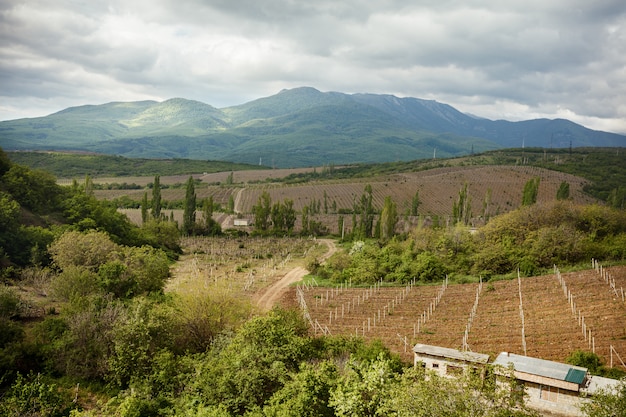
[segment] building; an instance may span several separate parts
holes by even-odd
[[[522,384],[527,395],[526,403],[530,407],[539,411],[545,411],[555,415],[570,416],[582,416],[580,409],[581,403],[600,390],[611,390],[618,386],[619,381],[601,377],[589,375],[587,368],[519,355],[502,351],[492,364],[507,368],[512,366],[514,376],[518,382]]]
[[[414,366],[424,366],[427,370],[431,370],[442,376],[455,376],[467,369],[482,369],[489,361],[489,355],[471,352],[465,352],[454,349],[442,347],[421,344],[417,344],[413,347],[414,357]]]
[[[234,219],[233,222],[234,226],[241,227],[245,227],[249,226],[249,222],[248,219]]]
[[[525,402],[528,407],[555,416],[577,417],[582,416],[580,406],[591,397],[600,390],[609,391],[617,388],[619,381],[601,377],[589,375],[587,368],[505,352],[501,352],[491,364],[495,369],[496,374],[507,377],[513,376],[518,384],[523,387],[526,395]],[[471,352],[465,352],[454,349],[421,344],[416,344],[413,349],[414,355],[414,366],[421,366],[442,376],[452,377],[460,374],[467,370],[480,370],[485,369],[489,363],[489,355]]]

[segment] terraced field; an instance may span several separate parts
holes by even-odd
[[[617,355],[626,361],[626,301],[623,297],[622,288],[626,291],[626,267],[607,268],[611,277],[608,281],[595,269],[563,274],[561,282],[556,274],[508,281],[478,284],[392,287],[373,286],[366,288],[343,287],[333,288],[306,286],[292,289],[291,295],[308,314],[315,332],[363,336],[367,339],[380,339],[408,360],[411,356],[410,347],[416,342],[497,355],[501,350],[562,362],[575,349],[594,350],[609,365],[613,346],[613,366],[622,366]],[[576,312],[572,311],[572,300],[563,289],[563,280],[575,300]]]

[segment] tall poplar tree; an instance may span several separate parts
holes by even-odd
[[[525,185],[523,191],[522,202],[522,206],[527,206],[535,204],[537,200],[538,192],[540,181],[540,177],[536,177],[529,180]]]
[[[194,230],[195,226],[196,218],[196,197],[193,177],[190,176],[187,182],[186,187],[186,194],[184,203],[183,220],[183,233],[192,234]]]
[[[385,197],[383,209],[381,213],[380,224],[381,224],[380,237],[384,239],[389,239],[395,235],[395,228],[398,221],[398,218],[396,205],[391,198],[390,196]]]
[[[253,206],[253,211],[255,219],[255,227],[259,230],[263,231],[267,231],[270,225],[271,205],[271,197],[267,191],[263,191],[263,193],[259,196],[258,200],[257,205]]]
[[[148,219],[148,203],[147,192],[144,192],[144,194],[141,203],[141,212],[142,224],[146,223]]]
[[[157,219],[161,219],[161,197],[160,176],[156,175],[154,179],[153,187],[152,192],[152,214],[153,218]]]

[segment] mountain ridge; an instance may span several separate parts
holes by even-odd
[[[434,156],[449,157],[501,148],[520,147],[626,147],[626,136],[613,133],[592,130],[565,119],[535,119],[517,122],[489,119],[463,113],[448,104],[411,97],[398,97],[387,94],[323,92],[311,87],[299,87],[230,107],[218,108],[199,101],[175,97],[161,102],[153,101],[119,102],[71,107],[43,117],[0,122],[0,146],[7,150],[78,150],[145,158],[181,158],[219,160],[247,163],[266,161],[277,167],[289,167],[421,159]]]

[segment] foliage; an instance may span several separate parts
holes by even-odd
[[[299,370],[291,374],[289,379],[282,388],[273,395],[263,410],[263,414],[268,417],[332,417],[336,416],[334,408],[330,403],[331,394],[336,389],[339,382],[339,371],[333,362],[325,360],[315,366],[304,362]]]
[[[15,317],[20,314],[21,306],[21,298],[14,289],[7,286],[3,284],[0,284],[0,318],[9,319]]]
[[[566,358],[566,362],[573,365],[587,368],[590,374],[597,375],[609,378],[617,379],[626,377],[626,372],[625,372],[619,368],[612,368],[605,366],[600,357],[596,353],[580,350],[575,350]]]
[[[536,203],[537,199],[540,181],[539,177],[531,179],[525,184],[523,191],[522,200],[522,206],[528,206]]]
[[[234,331],[249,318],[252,312],[252,306],[249,301],[235,295],[225,287],[217,287],[210,290],[200,289],[191,293],[182,293],[175,296],[174,303],[177,313],[178,326],[185,330],[177,335],[178,339],[177,345],[189,351],[198,353],[206,351],[221,334]]]
[[[391,238],[395,235],[395,230],[398,220],[398,215],[396,205],[388,195],[385,199],[383,208],[380,216],[381,230],[380,239],[387,240]]]
[[[196,222],[196,196],[193,177],[191,175],[187,181],[185,198],[184,202],[183,219],[182,231],[186,234],[193,234],[195,228]]]
[[[0,415],[8,417],[58,417],[67,415],[72,405],[67,395],[60,392],[55,384],[46,382],[44,378],[41,374],[36,374],[30,373],[27,378],[18,373],[17,378],[0,403]]]
[[[271,207],[271,197],[267,191],[263,191],[263,193],[259,197],[256,205],[252,209],[254,216],[254,222],[255,228],[263,232],[268,230],[270,225]]]
[[[443,377],[433,373],[427,373],[421,368],[406,371],[399,380],[389,391],[380,415],[387,415],[391,413],[397,416],[435,417],[454,416],[478,416],[503,417],[507,416],[526,417],[537,416],[537,414],[527,409],[519,402],[519,398],[515,396],[515,391],[506,386],[501,389],[488,379],[483,380],[478,376],[468,372],[454,379]]]
[[[199,378],[199,387],[202,393],[202,398],[210,405],[223,404],[232,414],[241,414],[261,406],[269,400],[273,393],[282,387],[287,380],[289,373],[297,370],[299,364],[307,355],[306,325],[296,313],[278,310],[272,310],[268,315],[254,318],[245,323],[232,339],[214,356],[208,358]]]
[[[362,363],[349,362],[346,373],[341,379],[335,390],[332,391],[329,405],[335,408],[335,415],[340,417],[345,416],[370,416],[385,415],[382,411],[383,405],[388,398],[389,389],[395,382],[397,375],[393,370],[389,361],[380,356],[376,360]]]
[[[468,194],[468,185],[469,184],[465,183],[459,192],[457,201],[453,205],[452,216],[455,224],[460,223],[468,225],[472,217],[471,206],[471,198]]]
[[[51,246],[49,251],[56,266],[63,269],[73,266],[85,268],[92,271],[96,271],[101,265],[112,259],[113,253],[118,249],[118,245],[112,241],[107,233],[94,231],[92,230],[85,233],[74,231],[68,231],[58,238]]]
[[[624,237],[626,230],[626,218],[623,211],[595,205],[578,206],[565,201],[524,207],[518,210],[494,218],[475,235],[478,250],[473,257],[473,272],[487,271],[493,273],[505,273],[515,269],[524,263],[529,273],[542,268],[548,268],[555,264],[562,265],[575,264],[591,257],[606,259],[624,259],[624,253],[615,250],[615,243]]]
[[[570,196],[570,188],[569,183],[564,181],[560,185],[556,195],[557,200],[567,200]]]
[[[176,259],[181,252],[182,254],[182,249],[180,246],[180,232],[176,224],[172,222],[163,220],[149,220],[144,224],[143,224],[139,232],[142,241],[155,248],[161,249],[167,254],[170,259]]]
[[[582,405],[581,409],[585,416],[590,417],[609,417],[622,416],[626,415],[626,379],[622,379],[615,390],[610,390],[605,389],[595,393],[590,400]]]
[[[161,196],[160,175],[155,175],[152,190],[151,211],[152,217],[156,220],[161,220],[161,213],[162,205]]]
[[[81,178],[88,174],[94,177],[108,176],[115,177],[133,176],[176,175],[184,175],[190,172],[204,172],[208,173],[228,171],[254,170],[265,169],[257,165],[237,164],[228,162],[187,159],[143,159],[139,158],[131,159],[120,156],[97,154],[84,154],[53,152],[9,152],[8,154],[2,153],[0,156],[4,158],[5,162],[9,159],[14,163],[34,169],[42,169],[60,178]]]
[[[140,297],[133,300],[116,321],[112,329],[111,336],[112,343],[110,356],[108,358],[108,367],[107,378],[115,382],[118,387],[126,388],[133,379],[143,380],[152,373],[153,363],[159,352],[172,351],[174,347],[173,343],[175,339],[173,335],[175,327],[174,315],[166,303],[157,303],[145,298]]]
[[[12,165],[6,173],[2,176],[3,188],[23,207],[39,213],[52,210],[58,207],[61,195],[61,189],[56,183],[56,179],[49,173],[42,171],[34,171],[19,165]]]
[[[600,375],[602,366],[601,358],[596,354],[591,352],[580,350],[576,350],[569,355],[566,359],[566,363],[573,365],[582,367],[587,368],[590,374],[595,375]]]

